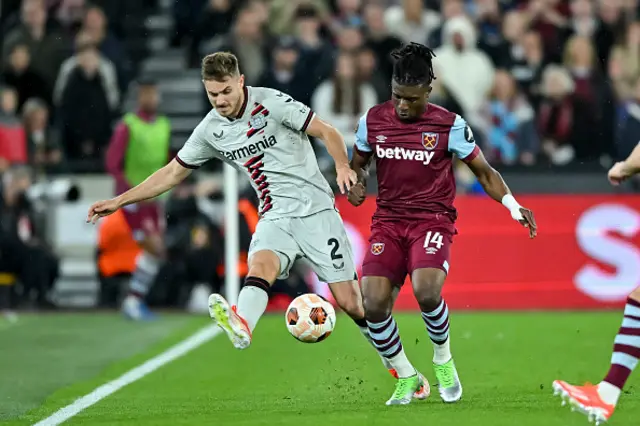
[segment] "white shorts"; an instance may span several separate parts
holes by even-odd
[[[288,217],[276,219],[260,219],[253,235],[248,255],[264,250],[274,251],[280,260],[279,280],[287,278],[290,270],[296,260],[300,258],[308,263],[321,281],[328,283],[342,282],[357,279],[355,264],[351,246],[342,220],[336,209],[322,211],[306,217]]]

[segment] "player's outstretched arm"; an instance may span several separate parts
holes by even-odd
[[[500,173],[489,164],[480,150],[473,160],[467,163],[487,194],[497,201],[501,203],[510,210],[512,217],[524,226],[529,229],[530,238],[534,238],[537,234],[537,226],[532,211],[519,205],[511,193]]]
[[[166,192],[184,180],[193,170],[182,166],[174,159],[168,164],[151,175],[146,180],[115,198],[101,201],[95,203],[90,207],[88,212],[87,221],[95,224],[100,217],[107,216],[127,205],[154,198]]]
[[[618,185],[633,175],[640,173],[640,142],[625,160],[620,162],[615,163],[608,173],[608,178],[612,185]]]
[[[340,190],[343,194],[347,193],[352,186],[357,183],[357,177],[354,171],[350,167],[346,148],[343,137],[336,128],[314,115],[305,132],[312,137],[321,139],[324,143],[329,153],[334,160],[336,166],[337,178],[337,183]]]

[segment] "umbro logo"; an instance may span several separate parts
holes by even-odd
[[[213,136],[217,139],[223,138],[222,137],[224,132],[222,131],[218,134],[217,135],[214,131],[213,134]]]

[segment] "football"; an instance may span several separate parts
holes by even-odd
[[[288,307],[285,314],[286,325],[291,335],[301,342],[308,343],[316,343],[325,340],[331,333],[335,327],[336,319],[335,311],[332,305],[324,298],[316,294],[304,294],[295,298]]]

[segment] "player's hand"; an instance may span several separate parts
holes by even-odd
[[[358,180],[356,172],[348,166],[345,166],[337,168],[337,183],[340,190],[342,194],[348,193],[352,186],[356,184]]]
[[[356,183],[349,191],[348,196],[348,200],[352,205],[357,207],[361,205],[365,201],[366,197],[366,190],[365,186],[361,183]]]
[[[629,177],[631,176],[624,162],[616,162],[608,172],[608,179],[612,185],[617,186]]]
[[[95,224],[101,216],[102,217],[107,216],[112,214],[119,209],[118,202],[114,199],[110,199],[96,202],[89,208],[86,222],[89,223]]]
[[[519,211],[523,219],[518,220],[524,227],[529,229],[529,234],[530,238],[536,237],[537,233],[537,225],[534,216],[533,212],[527,208],[521,207]]]

